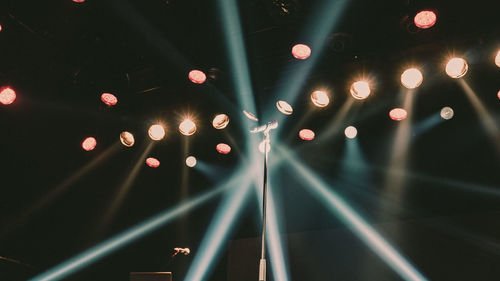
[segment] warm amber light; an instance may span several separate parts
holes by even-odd
[[[87,137],[82,143],[82,148],[87,151],[91,151],[92,150],[96,147],[97,143],[96,139],[93,137]]]
[[[123,145],[127,147],[131,147],[134,145],[135,141],[133,134],[129,132],[125,131],[120,134],[120,140]]]
[[[389,115],[392,120],[399,121],[403,120],[407,118],[407,112],[405,109],[399,108],[393,108],[389,113]]]
[[[311,99],[314,105],[318,107],[325,107],[329,104],[330,100],[328,95],[325,91],[317,90],[319,91],[314,91],[311,95]]]
[[[450,59],[447,64],[445,70],[448,76],[452,78],[460,78],[464,76],[467,73],[468,69],[468,65],[466,61],[462,58],[458,58],[457,57]]]
[[[196,131],[196,124],[190,119],[186,119],[180,123],[179,127],[179,131],[184,135],[189,136],[195,133]]]
[[[409,89],[414,89],[421,85],[421,84],[423,80],[423,76],[421,72],[416,68],[411,68],[404,71],[401,76],[401,82],[403,86]]]
[[[288,103],[282,100],[279,100],[276,104],[277,109],[282,113],[286,115],[291,115],[293,113],[293,109],[291,105]]]
[[[500,66],[500,50],[498,50],[498,51],[495,58],[495,63],[499,68]]]
[[[350,92],[352,96],[356,99],[366,99],[370,94],[370,88],[368,82],[364,81],[357,81],[353,83],[350,89]]]
[[[223,129],[227,127],[229,123],[229,117],[225,114],[219,114],[215,116],[212,122],[213,127],[216,129]]]
[[[353,139],[354,138],[357,136],[357,129],[353,126],[348,126],[345,130],[344,132],[347,138]]]
[[[188,156],[185,161],[187,166],[190,167],[194,167],[197,163],[197,159],[193,156]]]
[[[165,134],[165,131],[163,126],[159,124],[155,124],[150,127],[148,132],[149,136],[152,140],[158,141],[164,138]]]

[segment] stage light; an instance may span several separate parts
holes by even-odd
[[[454,112],[452,108],[448,107],[443,107],[440,112],[440,116],[444,119],[446,120],[450,120],[454,116]]]
[[[293,109],[291,105],[284,101],[280,100],[276,103],[276,105],[277,109],[282,113],[286,115],[291,115],[293,113]]]
[[[179,131],[184,135],[188,136],[193,135],[196,131],[196,124],[190,119],[186,119],[180,123],[179,127]]]
[[[271,149],[271,146],[269,142],[265,140],[264,140],[262,141],[261,141],[258,147],[259,151],[262,153],[264,153],[264,150],[266,150],[268,154]],[[266,145],[267,142],[267,147]]]
[[[76,3],[81,3],[85,2],[85,0],[71,0]]]
[[[93,137],[87,137],[82,143],[82,148],[87,151],[91,151],[92,150],[96,147],[97,143],[96,139]]]
[[[118,100],[113,94],[109,93],[103,93],[101,96],[101,101],[107,105],[109,106],[113,106],[117,104]]]
[[[353,97],[360,100],[362,99],[366,99],[370,94],[370,88],[368,82],[364,81],[357,81],[353,83],[350,89],[350,92]]]
[[[123,131],[120,135],[120,140],[123,145],[127,147],[131,147],[134,145],[135,141],[133,134],[129,132],[125,131]]]
[[[245,110],[243,110],[244,115],[249,119],[253,121],[258,121],[258,119],[255,115],[255,114],[252,113]]]
[[[148,132],[149,136],[152,140],[158,141],[164,138],[165,134],[165,131],[163,126],[159,124],[155,124],[150,127]]]
[[[213,127],[216,129],[222,129],[226,128],[229,123],[229,117],[225,114],[219,114],[215,116],[212,122]]]
[[[500,66],[500,50],[499,50],[496,55],[495,59],[495,63],[499,68]]]
[[[448,76],[452,78],[460,78],[464,76],[467,72],[468,68],[468,64],[467,63],[463,58],[459,58],[455,57],[455,58],[450,59],[447,64],[445,70]]]
[[[302,60],[306,59],[311,55],[311,51],[310,47],[304,44],[296,44],[292,49],[292,55],[296,58]]]
[[[328,105],[330,100],[328,95],[326,92],[318,90],[319,91],[314,91],[311,95],[311,99],[314,105],[318,107],[324,107]]]
[[[314,131],[313,131],[309,129],[303,129],[299,131],[299,136],[302,140],[309,141],[314,139],[315,135]]]
[[[216,147],[216,149],[219,153],[224,154],[226,154],[230,153],[231,149],[232,148],[228,145],[224,143],[219,143]]]
[[[431,27],[435,25],[437,18],[436,14],[434,11],[428,10],[424,10],[417,13],[414,18],[414,22],[416,26],[422,29],[426,29]]]
[[[185,161],[187,166],[190,167],[194,167],[197,163],[197,159],[193,156],[188,156]]]
[[[357,129],[353,126],[348,126],[345,130],[344,132],[347,138],[353,139],[354,138],[357,136]]]
[[[403,86],[409,89],[414,89],[421,85],[421,84],[423,80],[423,76],[421,72],[416,68],[409,68],[402,73],[401,78],[401,82]]]
[[[149,167],[156,168],[160,166],[160,161],[157,159],[152,157],[148,157],[150,158],[147,158],[145,162],[146,162],[146,163]]]
[[[8,87],[2,87],[4,88],[0,88],[0,103],[7,105],[11,104],[15,101],[16,97],[16,93],[15,92],[12,88]]]
[[[2,25],[0,23],[0,33],[2,30]]]
[[[497,94],[498,99],[500,100],[500,89]]]
[[[395,108],[390,111],[389,115],[392,120],[399,121],[404,120],[407,116],[407,112],[405,109],[399,108]]]
[[[191,70],[188,75],[188,76],[191,81],[192,82],[196,84],[201,84],[205,82],[206,81],[206,77],[205,73],[199,70]]]

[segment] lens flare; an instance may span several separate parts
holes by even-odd
[[[92,150],[96,147],[97,143],[96,139],[93,137],[87,137],[82,143],[82,148],[87,151],[91,151]]]
[[[315,137],[315,132],[309,129],[303,129],[299,131],[299,136],[302,140],[309,141],[313,140]]]
[[[346,137],[350,139],[352,139],[356,137],[357,135],[357,129],[353,126],[348,126],[345,130],[344,132]]]
[[[228,116],[225,114],[219,114],[215,116],[212,122],[213,127],[218,130],[226,128],[228,125],[230,120]]]
[[[448,76],[452,78],[460,78],[464,76],[467,73],[468,69],[468,65],[466,61],[462,58],[455,57],[455,58],[450,59],[447,64],[445,70]]]
[[[216,149],[219,153],[223,154],[227,154],[230,153],[231,149],[231,147],[227,144],[223,143],[219,143],[216,147]]]
[[[117,104],[118,100],[115,95],[114,95],[110,93],[103,93],[101,96],[101,101],[107,105],[109,106],[113,106]]]
[[[325,91],[317,90],[319,91],[314,91],[311,95],[311,99],[314,105],[318,107],[325,107],[329,104],[330,100],[328,95]]]
[[[16,97],[16,93],[15,92],[12,88],[8,87],[4,87],[0,89],[0,103],[7,105],[11,104],[15,101]]]
[[[197,162],[197,161],[196,157],[192,156],[188,156],[185,161],[187,166],[189,167],[193,167],[196,166]]]
[[[422,29],[426,29],[431,27],[435,25],[437,18],[436,14],[434,11],[428,10],[424,10],[417,13],[414,18],[414,22],[416,26]]]
[[[196,124],[190,119],[188,118],[186,119],[180,123],[179,127],[179,131],[184,135],[188,136],[193,135],[196,131]]]
[[[392,120],[399,121],[404,120],[407,116],[407,112],[405,109],[399,108],[395,108],[390,111],[389,115]]]
[[[206,80],[206,76],[204,72],[199,70],[191,70],[188,75],[190,81],[196,84],[201,84],[205,82]]]
[[[364,81],[357,81],[353,83],[350,89],[350,92],[352,96],[356,99],[360,100],[365,99],[369,96],[371,91],[369,86],[368,82]]]
[[[423,80],[423,76],[421,72],[416,68],[411,68],[404,71],[401,76],[401,82],[403,86],[409,89],[414,89],[420,86]]]
[[[159,124],[155,124],[150,127],[148,132],[149,136],[152,140],[158,141],[164,138],[165,134],[165,130],[163,126]]]
[[[440,112],[440,115],[443,119],[448,120],[452,119],[454,115],[454,112],[452,108],[450,107],[443,107]]]
[[[302,60],[306,59],[311,55],[311,51],[310,47],[304,44],[296,44],[292,49],[292,55],[296,58]]]
[[[291,105],[285,101],[279,100],[276,104],[277,109],[282,113],[286,115],[291,115],[293,113],[293,109]]]
[[[146,162],[146,163],[149,167],[156,168],[160,166],[160,161],[157,159],[152,157],[148,157],[150,158],[147,158],[145,162]]]
[[[123,131],[120,135],[120,140],[123,145],[127,147],[131,147],[133,146],[135,142],[135,138],[134,138],[133,134],[127,131]]]

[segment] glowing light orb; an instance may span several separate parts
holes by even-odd
[[[440,115],[443,119],[448,120],[452,119],[454,115],[454,112],[452,108],[450,107],[443,107],[440,112]]]
[[[276,104],[277,109],[282,113],[286,115],[291,115],[293,113],[293,109],[291,105],[285,101],[279,100]]]
[[[205,82],[206,80],[206,76],[204,72],[199,70],[191,70],[188,75],[188,76],[191,81],[192,82],[196,84],[201,84]]]
[[[414,22],[416,26],[422,29],[426,29],[431,27],[435,25],[437,18],[436,14],[434,11],[428,10],[424,10],[417,13],[414,18]]]
[[[497,94],[498,99],[500,100],[500,89]]]
[[[227,127],[229,123],[230,119],[229,118],[226,114],[219,114],[215,116],[212,122],[213,127],[216,129],[223,129]]]
[[[311,54],[311,51],[310,47],[304,44],[296,44],[292,49],[292,54],[295,58],[303,60],[308,58]]]
[[[330,100],[328,95],[326,92],[318,90],[319,91],[314,91],[311,95],[311,99],[314,105],[318,107],[325,107],[329,104]]]
[[[452,78],[460,78],[464,76],[467,73],[468,69],[468,65],[466,61],[462,58],[459,58],[455,57],[455,58],[450,59],[447,64],[445,70],[448,76]]]
[[[371,91],[369,86],[368,82],[364,81],[357,81],[353,83],[350,89],[350,92],[352,96],[356,99],[362,100],[360,99],[365,99],[369,96]]]
[[[101,96],[101,101],[107,105],[109,106],[113,106],[117,104],[118,100],[115,95],[114,95],[110,93],[103,93]]]
[[[345,130],[344,132],[346,137],[352,139],[356,137],[357,135],[357,129],[353,126],[348,126]]]
[[[299,136],[302,140],[309,141],[313,140],[315,137],[315,132],[309,129],[303,129],[299,131]]]
[[[127,147],[131,147],[133,146],[135,142],[135,138],[134,138],[133,134],[127,131],[123,131],[120,135],[120,140],[123,145]]]
[[[2,87],[4,88],[0,88],[0,103],[7,105],[11,104],[15,101],[16,97],[16,93],[15,92],[12,88],[8,87]]]
[[[87,137],[82,143],[82,148],[87,151],[91,151],[92,150],[96,147],[97,143],[96,139],[93,137]]]
[[[81,3],[85,2],[85,0],[71,0],[76,3]]]
[[[263,154],[265,149],[267,153],[271,150],[271,146],[269,142],[265,140],[264,140],[262,141],[261,141],[258,147],[259,151]]]
[[[499,50],[496,55],[495,60],[495,64],[498,66],[496,67],[500,67],[500,50]]]
[[[258,121],[258,119],[255,114],[252,113],[245,110],[243,110],[244,115],[249,119],[253,121]]]
[[[179,127],[179,131],[184,135],[188,136],[193,135],[196,131],[196,124],[190,119],[186,119],[180,123]]]
[[[216,149],[219,153],[223,154],[227,154],[230,153],[231,149],[231,147],[227,144],[223,143],[219,143],[216,147]]]
[[[407,118],[407,112],[405,109],[399,108],[393,108],[389,113],[389,115],[392,120],[399,121],[403,120]]]
[[[158,141],[164,138],[165,134],[165,131],[163,126],[159,124],[155,124],[150,127],[148,131],[149,137],[153,140]]]
[[[185,161],[187,166],[190,167],[194,167],[197,163],[197,159],[193,156],[188,156]]]
[[[157,159],[152,157],[148,157],[150,158],[147,158],[145,162],[149,167],[156,168],[160,166],[160,161]]]
[[[0,23],[0,33],[2,30],[2,25]]]
[[[402,73],[401,78],[401,82],[403,86],[409,89],[414,89],[421,85],[421,84],[423,80],[423,76],[421,72],[416,68],[409,68]]]

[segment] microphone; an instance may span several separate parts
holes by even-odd
[[[274,129],[276,129],[278,126],[278,121],[276,120],[272,120],[274,121],[271,121],[266,124],[256,127],[251,130],[250,129],[250,133],[257,133],[267,131]]]
[[[174,248],[175,254],[176,256],[179,253],[181,253],[187,256],[188,255],[190,254],[190,249],[188,248]]]

